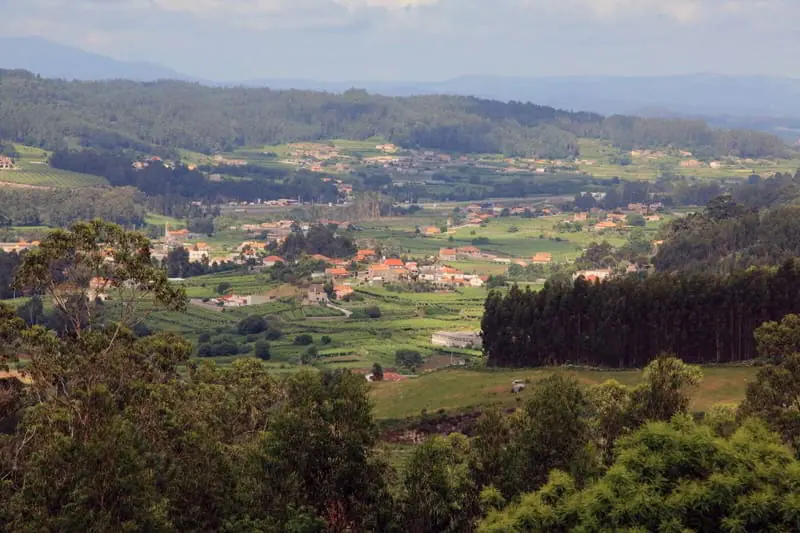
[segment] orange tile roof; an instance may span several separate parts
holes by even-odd
[[[439,255],[456,255],[456,249],[443,248],[439,250]]]
[[[386,259],[383,264],[387,266],[402,267],[403,265],[403,261],[399,259],[391,258],[390,259]]]
[[[264,261],[269,262],[285,262],[285,261],[282,257],[272,255],[265,258]]]
[[[328,274],[333,275],[347,275],[348,273],[347,269],[341,268],[329,268],[324,271]]]
[[[356,255],[361,256],[371,256],[376,255],[375,251],[370,249],[366,249],[362,250],[358,250]]]

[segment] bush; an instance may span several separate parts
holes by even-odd
[[[376,337],[383,340],[392,338],[392,332],[387,330],[382,330],[377,332]]]
[[[519,228],[516,226],[510,226],[507,231],[510,233],[514,233],[519,232]]]
[[[266,361],[271,358],[271,346],[269,342],[262,340],[255,343],[255,357],[262,360]]]
[[[264,336],[266,340],[271,341],[277,340],[283,337],[283,333],[279,328],[269,327],[265,333]]]
[[[490,243],[490,241],[488,237],[477,237],[477,238],[471,240],[473,246],[474,244],[475,246],[479,245],[486,245]]]
[[[383,367],[377,362],[373,364],[372,371],[372,377],[373,381],[383,381],[384,377]]]
[[[199,344],[198,349],[197,356],[203,358],[212,356],[212,347],[208,344]]]
[[[505,287],[508,281],[508,277],[501,275],[494,275],[489,277],[487,284],[487,288],[492,289]]]
[[[424,363],[424,360],[420,352],[414,350],[403,349],[396,351],[395,360],[398,366],[409,368],[414,368]]]
[[[646,226],[646,220],[644,216],[640,214],[632,214],[627,216],[627,221],[628,225],[638,227],[642,227]]]
[[[238,332],[242,335],[258,334],[267,330],[268,326],[267,322],[263,317],[256,315],[251,315],[240,322],[237,327]]]
[[[136,336],[140,338],[149,336],[153,334],[151,330],[147,325],[141,322],[134,326],[133,331]]]
[[[216,288],[216,293],[222,295],[224,295],[227,291],[231,289],[231,284],[227,282],[221,282]]]
[[[318,357],[318,349],[314,346],[309,346],[304,352],[301,356],[301,364],[309,364]]]
[[[258,339],[258,337],[256,335],[252,334],[251,335],[247,335],[245,339],[247,343],[252,343],[257,341]]]
[[[364,309],[365,314],[368,318],[375,319],[379,318],[382,316],[380,308],[377,306],[369,306]]]
[[[307,346],[313,344],[313,337],[308,334],[302,334],[295,337],[293,344],[300,346]]]
[[[211,340],[211,336],[210,334],[206,332],[199,335],[198,340],[199,343],[207,343]]]
[[[332,340],[333,339],[329,336],[325,335],[326,336],[322,336],[320,340],[322,345],[327,345],[331,344]]]
[[[242,352],[238,343],[233,339],[229,337],[224,337],[213,342],[200,344],[198,347],[198,357],[219,357],[224,356],[237,355]]]

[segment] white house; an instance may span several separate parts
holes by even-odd
[[[482,339],[479,332],[453,332],[441,331],[433,334],[431,341],[433,345],[449,347],[466,348],[482,347]]]

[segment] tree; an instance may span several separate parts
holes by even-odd
[[[331,337],[327,335],[323,335],[320,339],[321,344],[323,345],[327,345],[331,344],[332,340],[332,338]]]
[[[800,354],[800,315],[792,314],[788,314],[779,322],[766,322],[756,329],[754,333],[759,356],[766,358],[773,358],[777,359],[794,354]]]
[[[402,349],[396,351],[395,356],[396,365],[406,368],[412,369],[422,365],[424,360],[420,352],[414,350]]]
[[[800,354],[795,353],[785,356],[778,364],[770,364],[759,369],[754,382],[748,385],[745,399],[739,408],[740,415],[744,417],[756,416],[766,421],[772,429],[779,432],[788,443],[800,454],[800,395]]]
[[[492,487],[500,492],[504,499],[512,498],[519,493],[521,484],[523,455],[520,440],[520,433],[525,417],[521,412],[508,417],[497,409],[488,409],[482,413],[475,426],[470,458],[473,477],[479,487]]]
[[[697,367],[688,365],[679,359],[666,355],[662,355],[646,366],[643,373],[644,383],[636,388],[632,393],[631,404],[634,409],[634,419],[640,422],[658,420],[667,421],[677,414],[687,414],[692,391],[702,382],[702,371]]]
[[[240,321],[237,327],[237,330],[240,335],[250,335],[259,334],[267,330],[268,325],[265,319],[258,315],[251,315]]]
[[[271,358],[271,346],[269,342],[262,340],[255,343],[254,353],[256,358],[266,361]]]
[[[592,468],[592,458],[589,451],[590,429],[588,422],[589,404],[580,386],[574,378],[566,378],[560,375],[552,375],[536,384],[531,397],[525,405],[519,438],[519,444],[522,456],[519,490],[532,490],[545,483],[549,472],[554,469],[568,471],[577,476],[585,476]]]
[[[546,283],[541,290],[534,292],[512,287],[505,293],[490,293],[485,303],[482,324],[483,348],[490,366],[516,367],[562,364],[599,365],[620,368],[645,366],[662,353],[674,354],[681,360],[691,364],[747,361],[759,355],[753,333],[764,321],[774,321],[800,308],[800,293],[789,289],[800,282],[800,262],[792,259],[776,269],[751,269],[731,275],[691,273],[658,273],[645,276],[617,276],[600,282],[580,278]]]
[[[222,282],[217,285],[216,289],[216,293],[220,295],[224,295],[225,294],[231,289],[232,285],[228,282]]]
[[[454,434],[448,437],[433,437],[420,446],[415,447],[408,461],[402,483],[401,506],[403,530],[412,533],[436,532],[453,533],[470,530],[474,519],[479,514],[478,491],[470,476],[469,465],[469,441],[462,435]]]
[[[283,336],[283,332],[279,329],[272,326],[269,326],[264,335],[265,339],[269,341],[279,340]]]
[[[508,284],[508,277],[501,275],[490,275],[487,281],[486,285],[488,289],[503,288]]]
[[[307,346],[313,344],[313,337],[308,334],[302,334],[297,336],[296,336],[294,340],[294,344],[300,346]]]
[[[591,414],[590,423],[595,442],[604,464],[609,465],[613,462],[614,456],[613,452],[616,441],[633,429],[635,422],[632,418],[632,390],[614,380],[610,380],[592,387],[588,392]]]
[[[372,367],[372,381],[383,381],[384,377],[383,369],[381,364],[376,362]]]
[[[117,325],[117,334],[125,327],[133,327],[158,307],[176,310],[185,309],[186,297],[183,289],[172,287],[168,282],[166,272],[154,266],[150,254],[150,243],[142,234],[126,231],[118,225],[96,220],[75,224],[70,229],[51,232],[38,247],[25,255],[16,276],[16,287],[38,294],[46,294],[53,303],[57,312],[70,333],[80,337],[98,323],[101,306],[91,293],[114,291],[115,305],[113,320]]]
[[[693,531],[708,533],[720,531],[774,531],[793,530],[797,524],[792,486],[800,481],[800,471],[796,460],[774,435],[757,422],[752,422],[739,429],[729,440],[715,436],[709,428],[696,424],[687,417],[678,417],[671,422],[655,422],[618,441],[615,464],[595,483],[583,488],[565,473],[557,471],[551,473],[547,484],[537,492],[525,495],[516,503],[503,510],[492,512],[478,528],[479,533],[510,533],[560,531]]]
[[[646,220],[643,215],[636,213],[627,216],[627,221],[628,225],[636,227],[642,227],[646,226]]]
[[[381,311],[379,307],[374,305],[372,306],[367,306],[364,311],[367,317],[371,319],[379,319],[382,315]]]

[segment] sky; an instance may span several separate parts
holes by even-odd
[[[800,62],[796,58],[800,45],[800,0],[0,0],[0,36],[39,36],[118,59],[151,61],[199,78],[228,81],[276,78],[334,81],[357,80],[384,81],[437,81],[464,75],[533,76],[588,75],[660,75],[698,73],[774,75],[800,77]]]

